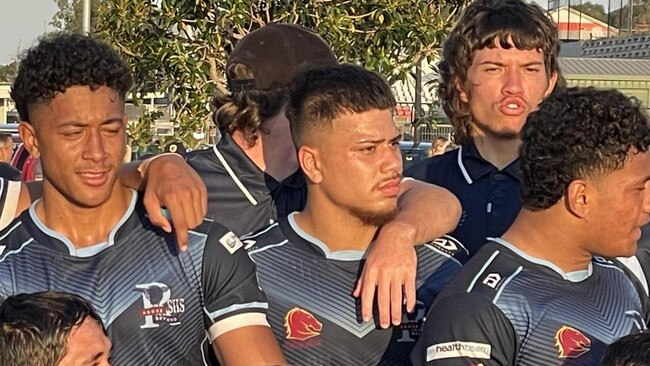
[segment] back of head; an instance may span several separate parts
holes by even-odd
[[[332,121],[342,114],[349,113],[360,113],[375,109],[382,110],[395,108],[396,101],[389,85],[385,79],[378,74],[353,65],[341,65],[336,67],[316,69],[306,72],[297,77],[291,89],[289,104],[287,108],[287,116],[290,120],[292,137],[297,148],[303,145],[313,130],[331,127]]]
[[[640,333],[626,336],[609,345],[606,349],[602,364],[602,366],[650,366],[650,333]]]
[[[41,39],[38,45],[29,49],[20,63],[18,73],[11,90],[11,96],[14,101],[21,120],[30,123],[29,112],[30,106],[51,101],[57,93],[62,93],[71,86],[88,86],[93,90],[106,86],[118,92],[120,97],[124,98],[132,83],[129,67],[112,48],[105,43],[92,37],[78,34],[57,33]]]
[[[65,357],[68,337],[72,329],[80,324],[89,317],[101,325],[101,320],[87,301],[75,295],[56,292],[41,292],[30,294],[21,294],[9,297],[0,304],[0,355],[0,365],[11,366],[26,366],[30,365],[49,366],[55,366]]]
[[[471,117],[468,105],[461,100],[458,86],[468,90],[467,70],[472,64],[475,51],[486,48],[493,48],[497,40],[502,48],[510,48],[509,38],[517,49],[526,50],[539,49],[544,55],[546,72],[550,76],[553,71],[559,75],[559,66],[557,58],[560,46],[556,27],[541,7],[533,3],[527,3],[522,0],[476,0],[466,9],[453,29],[443,46],[442,59],[439,64],[440,81],[438,95],[443,102],[443,107],[454,128],[454,142],[458,144],[467,144],[470,140],[470,127]],[[556,88],[563,85],[563,79],[559,76]]]
[[[226,74],[230,93],[226,94],[218,92],[213,101],[217,111],[214,116],[215,122],[222,130],[232,133],[236,130],[242,132],[250,145],[254,144],[258,136],[259,128],[262,121],[279,113],[287,100],[287,87],[296,74],[311,69],[337,65],[338,61],[328,44],[317,34],[308,28],[291,24],[269,24],[248,34],[237,43],[226,64]]]
[[[522,131],[521,163],[522,179],[522,199],[524,207],[533,210],[542,210],[551,207],[564,195],[569,184],[574,180],[598,177],[622,168],[628,158],[630,152],[646,152],[650,146],[650,127],[647,116],[638,101],[629,98],[617,90],[600,90],[591,88],[571,88],[552,94],[540,106],[539,110],[530,114]]]

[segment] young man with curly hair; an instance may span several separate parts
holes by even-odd
[[[645,331],[648,320],[648,300],[614,257],[634,255],[642,227],[650,221],[650,126],[647,116],[639,103],[614,90],[571,88],[550,96],[529,116],[521,133],[522,211],[501,238],[492,238],[481,248],[437,298],[427,317],[421,338],[412,356],[415,365],[524,365],[551,366],[561,364],[598,365],[607,345],[628,334]]]
[[[460,223],[451,234],[465,244],[472,255],[486,242],[486,238],[500,236],[511,225],[521,208],[518,150],[521,143],[520,133],[527,116],[562,82],[557,59],[560,47],[556,25],[538,5],[520,0],[477,0],[469,5],[445,42],[439,67],[440,75],[439,97],[454,129],[454,141],[460,148],[426,160],[410,168],[405,175],[447,188],[458,197],[463,208]]]
[[[81,295],[90,301],[105,324],[113,345],[111,362],[120,365],[195,365],[216,364],[215,353],[223,365],[255,365],[284,364],[284,359],[266,320],[266,299],[256,280],[255,267],[235,235],[217,223],[206,221],[189,234],[188,251],[178,252],[176,235],[156,228],[146,214],[136,192],[121,185],[117,178],[125,154],[126,134],[125,96],[131,85],[130,69],[109,46],[86,35],[58,34],[45,39],[29,50],[21,62],[12,92],[21,120],[20,129],[26,146],[32,155],[40,159],[43,167],[43,197],[33,204],[0,234],[0,245],[6,248],[0,257],[0,299],[16,294],[55,290]]]
[[[50,291],[28,294],[20,294],[8,297],[0,305],[0,364],[6,366],[28,366],[32,365],[47,366],[110,366],[109,359],[111,345],[101,320],[90,304],[79,296],[59,292]]]

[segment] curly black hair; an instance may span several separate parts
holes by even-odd
[[[590,88],[570,88],[553,94],[542,103],[539,110],[530,114],[522,131],[523,144],[520,151],[522,178],[522,199],[524,207],[534,211],[546,209],[555,204],[564,195],[569,184],[574,180],[596,177],[622,168],[629,156],[630,152],[647,152],[650,145],[650,127],[647,116],[637,99],[631,99],[616,90],[601,90]]]
[[[11,96],[15,103],[21,121],[30,122],[28,110],[31,105],[50,102],[57,93],[61,93],[71,86],[88,86],[93,90],[106,86],[117,91],[123,99],[132,85],[132,79],[129,67],[109,45],[93,37],[79,34],[57,33],[41,39],[37,45],[29,49],[21,60],[17,76],[11,90]]]
[[[602,365],[605,366],[646,366],[650,365],[650,333],[639,333],[637,334],[631,334],[621,338],[607,347],[603,358]]]

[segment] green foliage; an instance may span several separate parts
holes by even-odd
[[[328,41],[342,61],[359,64],[380,71],[391,81],[400,79],[420,61],[435,56],[449,28],[466,0],[421,0],[314,0],[308,1],[282,0],[103,0],[97,10],[100,15],[93,27],[99,35],[117,48],[133,68],[136,93],[155,91],[170,93],[174,112],[173,120],[180,125],[178,138],[192,146],[191,132],[205,129],[210,122],[209,102],[216,89],[223,87],[225,79],[223,71],[228,54],[235,42],[249,32],[271,22],[297,23],[314,29]]]
[[[5,65],[0,65],[0,82],[13,82],[13,81],[16,76],[18,71],[19,61],[14,61],[9,64]]]
[[[590,2],[586,2],[576,5],[571,5],[572,8],[603,22],[607,23],[607,13],[604,6],[600,4],[594,4]]]
[[[155,137],[153,134],[152,125],[156,118],[159,118],[162,114],[162,112],[156,111],[157,112],[148,113],[143,116],[135,123],[129,124],[127,131],[129,141],[128,142],[132,148],[132,152],[139,156],[149,153],[159,153],[160,149],[152,151],[151,145]]]
[[[58,30],[81,33],[83,29],[82,24],[83,4],[83,0],[54,0],[58,7],[58,11],[54,15],[49,24]],[[95,23],[96,19],[97,9],[103,0],[91,0],[91,25]]]
[[[613,11],[610,14],[610,25],[620,29],[622,35],[627,30],[629,30],[630,24],[630,5],[626,5],[621,8]],[[647,1],[634,1],[633,12],[633,29],[638,22],[650,23],[650,3]]]

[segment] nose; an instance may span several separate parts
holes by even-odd
[[[644,187],[643,206],[643,210],[646,214],[650,214],[650,181],[649,181],[647,182],[646,182]]]
[[[520,71],[514,68],[508,68],[505,74],[504,73],[503,93],[507,95],[514,95],[519,94],[523,91],[521,76]]]
[[[400,176],[402,173],[402,168],[403,170],[402,164],[401,151],[397,145],[389,145],[389,148],[385,151],[382,167],[382,172],[397,172]]]
[[[100,131],[91,128],[88,132],[83,152],[83,158],[86,159],[96,161],[100,161],[104,159],[106,155],[105,147],[105,143],[102,135]]]

